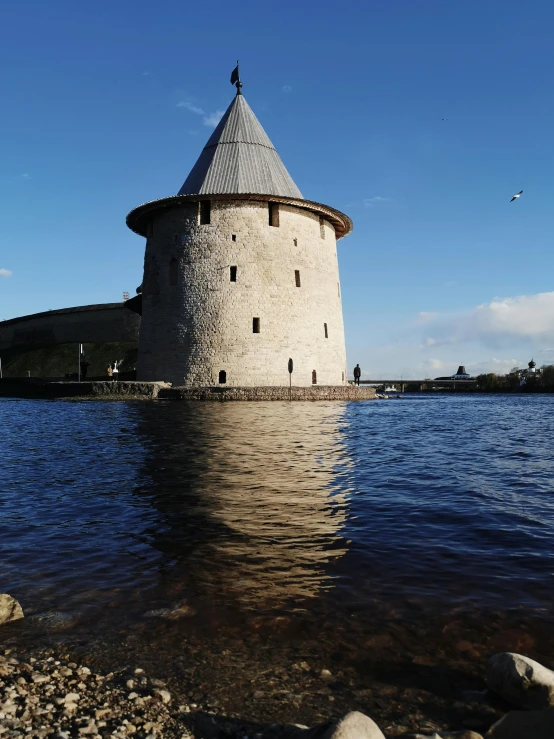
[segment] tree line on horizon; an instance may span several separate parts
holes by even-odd
[[[532,373],[518,368],[514,368],[508,373],[504,375],[493,373],[482,374],[475,377],[477,389],[486,392],[554,392],[554,365],[543,365],[538,372]],[[521,384],[522,377],[525,377],[525,383]]]

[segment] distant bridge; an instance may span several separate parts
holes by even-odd
[[[476,379],[433,379],[427,378],[425,379],[375,379],[360,380],[360,384],[367,384],[394,388],[397,392],[404,392],[408,390],[415,390],[420,391],[438,389],[442,389],[454,391],[458,389],[468,390],[475,386]]]

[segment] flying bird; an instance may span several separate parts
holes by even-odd
[[[510,201],[511,202],[512,202],[518,198],[520,197],[523,192],[523,190],[520,191],[520,192],[514,195],[513,196]]]
[[[450,120],[447,118],[443,118],[440,120],[445,121]]]

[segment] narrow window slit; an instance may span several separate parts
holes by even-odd
[[[232,234],[232,241],[235,242],[236,242],[236,234]]]
[[[170,260],[169,267],[169,286],[176,286],[178,281],[178,260],[174,257]]]
[[[327,323],[324,323],[324,330],[325,338],[328,338],[328,330]]]
[[[320,237],[325,240],[325,222],[324,218],[320,216],[319,218],[320,230]]]
[[[253,333],[260,333],[260,318],[258,317],[253,317]]]
[[[279,227],[279,203],[268,202],[268,207],[269,225],[275,227]]]
[[[301,287],[300,275],[300,271],[299,270],[295,270],[295,281],[296,287]]]
[[[224,370],[220,370],[219,373],[218,380],[219,384],[225,384],[226,382],[226,371]]]
[[[232,282],[236,282],[237,280],[237,266],[230,266],[230,281]]]
[[[294,238],[293,241],[295,247],[298,246],[298,239],[296,238]]]
[[[207,200],[202,200],[204,201],[200,201],[199,207],[200,211],[200,225],[205,225],[210,224],[211,220],[211,201]]]
[[[313,370],[312,373],[312,384],[317,384],[317,375],[316,370]]]

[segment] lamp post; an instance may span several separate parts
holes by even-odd
[[[292,383],[293,362],[292,358],[289,358],[288,362],[289,382],[289,401],[293,400],[292,399]]]

